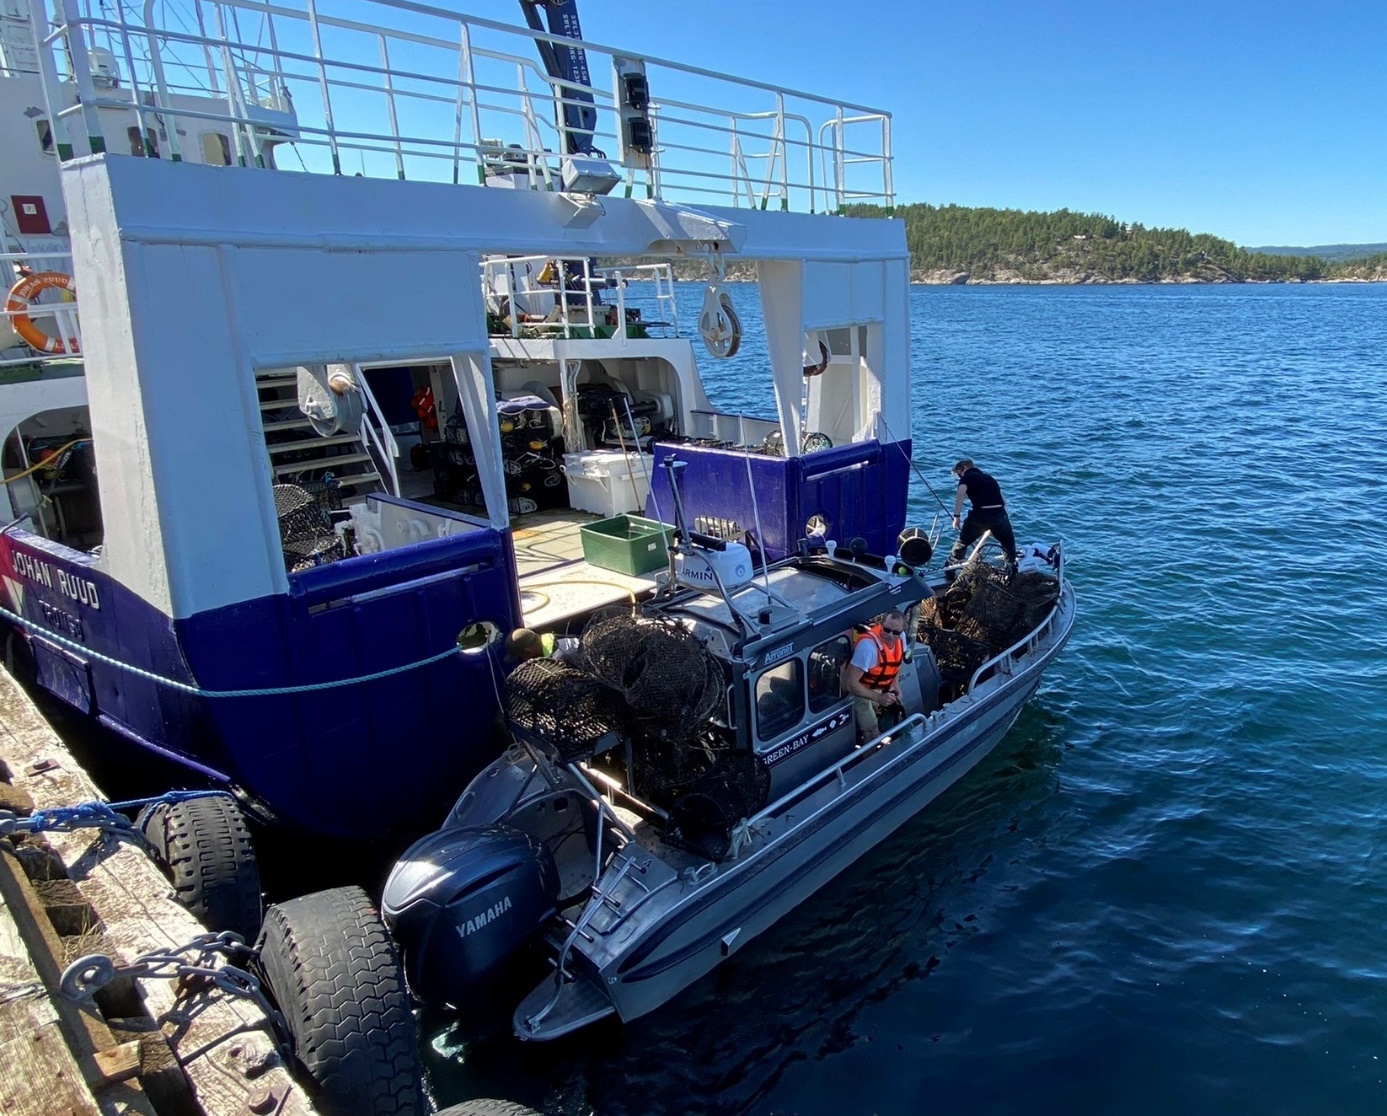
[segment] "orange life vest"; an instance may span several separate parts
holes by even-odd
[[[888,645],[882,635],[882,625],[878,624],[859,630],[854,636],[853,642],[854,652],[858,643],[869,638],[875,642],[879,653],[877,664],[870,670],[863,673],[859,682],[867,688],[884,692],[892,688],[904,660],[904,637],[893,640],[894,647]]]
[[[412,399],[412,405],[423,427],[434,432],[438,429],[438,418],[433,391],[431,385],[426,385],[415,393]]]

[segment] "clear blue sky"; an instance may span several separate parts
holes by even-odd
[[[1387,82],[1387,1],[1108,0],[956,0],[928,3],[828,0],[586,0],[579,5],[586,38],[872,105],[894,113],[895,188],[899,200],[1103,212],[1122,220],[1214,233],[1245,245],[1387,242]],[[516,22],[519,5],[501,0],[442,0],[479,15]]]

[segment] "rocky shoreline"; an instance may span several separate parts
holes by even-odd
[[[1153,280],[1131,277],[1113,278],[1082,270],[1060,271],[1042,278],[1030,277],[1009,269],[997,268],[984,275],[976,276],[969,270],[940,269],[926,270],[912,269],[910,283],[925,285],[1202,285],[1225,284],[1301,284],[1305,283],[1360,284],[1387,282],[1387,271],[1379,269],[1370,275],[1339,276],[1316,279],[1242,279],[1220,272],[1209,274],[1190,274],[1163,277]]]
[[[1205,268],[1200,271],[1150,280],[1134,277],[1113,278],[1082,268],[1056,268],[1040,277],[1011,268],[988,266],[977,274],[971,269],[911,269],[910,282],[917,285],[1041,285],[1050,286],[1073,285],[1202,285],[1225,284],[1363,284],[1387,282],[1387,266],[1360,273],[1309,279],[1291,277],[1280,279],[1240,278],[1217,268]],[[725,282],[744,283],[757,281],[754,266],[742,263],[728,265]],[[709,277],[705,266],[691,264],[675,269],[680,282],[706,282]]]

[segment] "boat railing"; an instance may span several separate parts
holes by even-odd
[[[791,806],[830,783],[846,786],[846,773],[873,755],[882,744],[899,738],[911,729],[924,726],[927,719],[925,714],[916,712],[865,744],[861,745],[841,760],[823,770],[770,804],[739,825],[749,830],[782,813]]]
[[[63,342],[63,352],[45,352],[34,349],[16,335],[10,348],[4,347],[4,341],[0,338],[0,367],[7,367],[79,359],[82,351],[78,306],[75,295],[69,291],[58,291],[59,301],[36,302],[17,310],[9,310],[7,298],[0,302],[0,320],[11,332],[13,319],[22,316],[27,317],[42,332]],[[51,251],[47,252],[14,252],[0,253],[0,297],[12,288],[12,284],[28,274],[46,271],[56,271],[68,275],[73,274],[71,251]]]
[[[971,693],[979,683],[1001,668],[1006,667],[1024,654],[1033,652],[1050,637],[1059,619],[1064,603],[1063,553],[1060,549],[1056,573],[1060,588],[1060,592],[1054,604],[1043,621],[1027,635],[1002,651],[983,662],[973,673],[964,692]]]
[[[142,17],[89,0],[32,0],[36,26],[53,28],[39,39],[39,55],[60,153],[123,150],[129,123],[166,140],[171,158],[288,169],[281,147],[290,146],[302,171],[479,183],[504,176],[529,189],[559,189],[564,153],[589,150],[614,168],[610,186],[630,196],[833,213],[859,201],[892,206],[890,117],[878,110],[681,63],[466,15],[410,0],[303,0],[303,8],[254,0],[193,0],[177,9],[146,0]],[[581,48],[591,59],[591,84],[551,76],[536,63],[537,44]],[[648,83],[649,98],[635,105],[623,76],[638,72]],[[209,157],[182,149],[190,142],[208,144]],[[649,128],[642,139],[629,128],[633,117]],[[120,141],[106,143],[105,127],[116,126]],[[77,103],[58,87],[76,84]]]
[[[677,309],[674,296],[672,267],[668,264],[633,264],[605,273],[596,271],[590,258],[539,255],[495,257],[482,261],[483,283],[513,337],[537,335],[552,338],[599,337],[606,328],[620,344],[627,339],[632,325],[645,329],[668,328],[678,337]],[[649,297],[631,299],[628,293],[629,282],[651,283]],[[536,295],[541,301],[553,303],[552,310],[541,313],[526,312],[527,303]],[[654,309],[656,316],[627,323],[627,309]],[[610,286],[615,302],[603,301],[602,292]]]

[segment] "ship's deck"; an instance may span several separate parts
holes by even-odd
[[[583,525],[597,521],[603,517],[572,508],[557,508],[510,516],[524,624],[534,629],[553,630],[563,627],[568,621],[604,606],[638,598],[656,589],[655,573],[633,576],[594,566],[584,558],[580,529]],[[401,476],[401,491],[404,498],[478,514],[481,509],[465,508],[433,497],[431,477],[423,473],[407,473]]]
[[[524,623],[535,629],[555,629],[571,619],[603,606],[627,601],[655,590],[654,574],[632,576],[595,566],[585,561],[580,534],[581,525],[597,521],[601,517],[569,508],[528,514],[513,519],[513,534]]]

